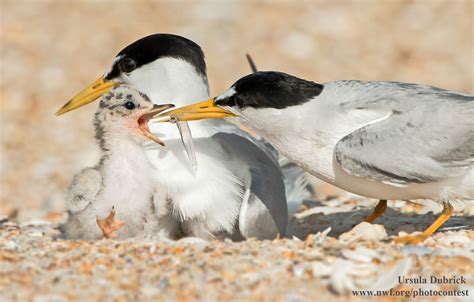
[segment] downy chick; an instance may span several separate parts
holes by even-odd
[[[152,116],[174,106],[172,105],[155,105],[144,95],[126,86],[122,85],[113,89],[102,98],[94,120],[96,135],[101,151],[101,159],[95,167],[85,169],[76,175],[68,189],[66,200],[69,217],[66,223],[62,227],[65,237],[71,239],[99,239],[103,237],[109,238],[113,237],[126,238],[144,234],[156,233],[158,226],[157,218],[155,214],[154,197],[156,192],[156,186],[153,180],[154,167],[150,164],[142,145],[145,140],[150,139],[157,143],[164,145],[159,139],[150,133],[147,123]]]

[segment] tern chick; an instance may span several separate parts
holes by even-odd
[[[154,172],[154,167],[150,164],[142,145],[145,140],[150,139],[159,144],[163,144],[160,139],[150,133],[147,124],[150,118],[156,114],[174,105],[153,105],[146,96],[126,86],[117,86],[102,98],[100,105],[95,115],[96,136],[101,149],[101,160],[95,167],[86,169],[77,174],[69,187],[66,199],[69,216],[68,220],[62,228],[67,239],[98,239],[103,237],[110,238],[126,238],[143,234],[157,233],[158,225],[154,200],[156,186],[151,176]]]
[[[315,176],[345,190],[368,197],[381,199],[371,220],[382,214],[386,206],[385,200],[392,199],[404,200],[425,199],[437,200],[445,206],[441,215],[422,235],[398,239],[399,242],[416,243],[428,237],[451,216],[453,210],[449,200],[474,199],[474,96],[429,86],[396,82],[339,81],[323,84],[305,80],[280,72],[258,72],[242,78],[232,85],[228,91],[213,99],[167,112],[161,116],[173,116],[182,121],[196,120],[206,118],[228,118],[253,128],[269,141],[280,152]]]

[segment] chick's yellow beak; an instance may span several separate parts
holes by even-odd
[[[107,81],[102,77],[101,77],[86,88],[80,92],[59,109],[56,113],[58,116],[65,113],[90,103],[97,99],[108,91],[113,87],[120,83],[112,81]]]
[[[210,118],[222,118],[234,116],[236,115],[231,112],[226,110],[216,105],[215,104],[215,97],[205,101],[182,107],[163,113],[154,118],[154,121],[159,122],[167,122],[173,119],[180,121],[188,121],[205,119]]]

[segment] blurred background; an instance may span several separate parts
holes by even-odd
[[[201,45],[207,57],[208,72],[212,95],[219,93],[243,75],[250,72],[244,56],[247,51],[252,55],[259,69],[283,71],[321,83],[340,79],[389,80],[421,83],[470,93],[474,93],[473,30],[473,0],[429,1],[370,0],[348,1],[147,1],[98,1],[0,0],[0,65],[0,143],[0,217],[18,215],[20,219],[61,217],[64,210],[63,194],[73,175],[85,167],[94,165],[98,157],[98,149],[93,138],[92,120],[97,104],[89,105],[60,117],[54,115],[55,111],[71,97],[107,70],[117,52],[130,43],[146,35],[159,32],[175,33],[189,38]]]

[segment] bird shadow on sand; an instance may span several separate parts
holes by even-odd
[[[336,212],[327,214],[319,213],[309,214],[303,217],[296,215],[289,220],[287,231],[287,237],[297,237],[303,240],[309,235],[324,231],[330,226],[331,230],[328,235],[332,237],[338,237],[343,233],[350,231],[356,225],[364,221],[371,213],[373,209],[364,209],[366,208],[340,212]],[[439,213],[434,214],[431,212],[423,214],[419,214],[412,212],[404,213],[396,209],[388,208],[383,215],[373,223],[383,225],[386,231],[389,236],[396,235],[401,231],[409,233],[417,231],[421,232],[430,226],[436,219],[439,215]],[[441,227],[437,232],[462,229],[474,229],[474,216],[470,215],[458,216],[455,214],[445,223]],[[319,206],[324,207],[320,202],[315,202],[315,207]]]

